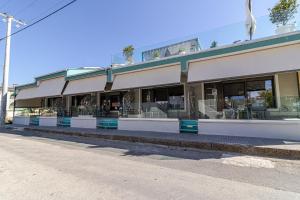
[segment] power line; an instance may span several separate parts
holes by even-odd
[[[65,1],[66,0],[60,0],[55,3],[50,7],[44,11],[39,14],[37,14],[39,15],[28,20],[29,22],[28,23],[30,24],[34,21],[38,19],[46,13],[48,13],[48,11],[52,10],[54,8],[58,5]]]
[[[72,0],[72,1],[68,3],[56,10],[52,12],[44,17],[43,17],[36,21],[21,29],[15,32],[14,32],[8,36],[4,37],[0,39],[0,42],[7,38],[8,37],[15,35],[35,25],[43,21],[53,15],[64,9],[77,1],[78,0]]]

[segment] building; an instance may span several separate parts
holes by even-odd
[[[6,122],[12,122],[13,118],[14,106],[15,92],[14,87],[9,87],[8,89],[7,102],[7,106],[6,110],[7,110]],[[2,101],[2,88],[0,88],[0,105],[1,105]],[[0,114],[1,112],[1,108],[2,110],[1,106],[0,107]]]
[[[16,87],[16,107],[24,111],[15,116],[14,123],[27,125],[56,126],[56,125],[89,128],[102,127],[106,125],[123,130],[141,130],[178,133],[183,130],[192,131],[196,130],[200,134],[235,135],[243,136],[291,139],[300,140],[300,32],[295,32],[242,42],[210,49],[152,60],[124,66],[108,68],[89,68],[69,69],[37,77],[33,83]]]

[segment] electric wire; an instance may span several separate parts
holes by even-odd
[[[29,21],[28,23],[30,24],[36,20],[40,18],[40,17],[45,15],[45,13],[47,13],[51,10],[55,8],[60,4],[66,1],[64,0],[60,0],[58,1],[51,6],[49,8],[44,11],[40,13],[35,17],[32,18],[27,21]]]
[[[19,30],[15,32],[14,32],[8,36],[4,37],[0,39],[0,42],[4,40],[8,37],[10,37],[19,33],[39,23],[50,17],[55,14],[68,7],[73,4],[77,1],[79,0],[73,0],[63,6],[54,11],[47,15],[30,24]]]

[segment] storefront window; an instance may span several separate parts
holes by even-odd
[[[155,103],[165,107],[170,110],[180,110],[184,109],[184,89],[183,84],[179,86],[164,87],[149,89],[143,89],[142,92],[142,103]]]
[[[102,94],[100,100],[101,98],[101,106],[103,110],[110,111],[119,111],[121,106],[122,106],[122,101],[123,93],[114,93],[110,94],[109,93],[105,94]]]
[[[237,109],[244,109],[244,108],[246,105],[245,87],[245,83],[227,83],[229,84],[224,84],[224,107],[228,109],[232,109],[230,108]]]
[[[184,87],[182,86],[178,86],[176,87],[172,87],[168,88],[168,95],[169,107],[170,109],[179,110],[183,110],[184,108]]]
[[[62,106],[62,99],[61,97],[57,97],[55,98],[48,98],[47,101],[47,106],[48,108],[52,108]]]
[[[265,78],[249,79],[241,80],[229,82],[230,81],[225,82],[211,83],[205,84],[205,96],[206,118],[212,118],[235,119],[267,119],[266,112],[268,108],[275,108],[273,78],[271,77],[263,77]]]
[[[116,96],[111,96],[110,100],[111,98],[111,105],[110,109],[113,110],[119,110],[119,109],[121,105],[120,97],[115,95]]]
[[[97,98],[96,93],[88,93],[90,94],[86,94],[74,96],[71,97],[71,114],[72,116],[87,115],[94,115],[96,110]]]
[[[90,106],[92,102],[91,101],[91,94],[88,94],[84,95],[72,96],[72,105],[73,107],[82,106]]]
[[[251,104],[252,108],[274,108],[275,106],[275,104],[273,96],[273,81],[271,80],[259,80],[257,81],[251,81],[247,82],[247,95],[249,104]]]

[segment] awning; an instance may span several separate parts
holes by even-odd
[[[227,78],[248,76],[250,75],[267,74],[279,72],[298,70],[300,69],[300,58],[299,54],[300,50],[300,44],[295,44],[297,45],[293,45],[271,48],[273,49],[258,50],[251,52],[235,55],[226,56],[222,57],[196,61],[189,64],[188,78],[188,82],[205,81],[222,79]]]
[[[21,89],[18,94],[16,98],[16,100],[27,99],[38,98],[45,97],[60,96],[65,83],[65,81],[64,77],[59,77],[59,78],[44,80],[39,81],[37,87],[36,87]]]
[[[34,97],[36,92],[37,92],[37,87],[33,87],[35,88],[28,88],[20,90],[16,97],[16,100],[20,100],[29,99],[36,98]]]
[[[180,83],[181,72],[181,68],[180,65],[171,65],[173,66],[160,67],[148,69],[145,69],[140,71],[136,71],[119,74],[115,74],[113,83],[112,87],[112,90],[117,90],[133,88],[148,87],[148,86],[163,85]]]
[[[64,95],[68,95],[84,93],[96,92],[100,91],[104,91],[106,83],[106,76],[104,75],[100,75],[102,76],[97,76],[89,78],[74,80],[69,81],[69,82],[64,92]]]

